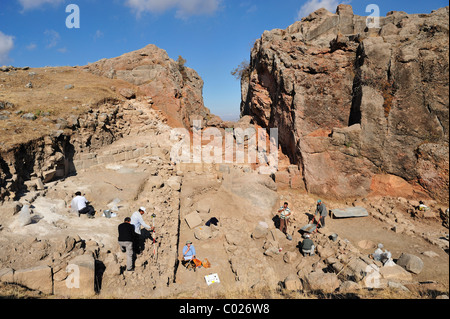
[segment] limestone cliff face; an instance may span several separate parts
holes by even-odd
[[[279,129],[279,143],[292,162],[298,164],[307,190],[313,193],[335,197],[352,197],[385,192],[400,196],[427,196],[448,202],[449,174],[449,104],[448,100],[449,86],[449,8],[445,7],[429,14],[409,15],[403,12],[391,12],[385,17],[380,17],[378,28],[367,28],[366,17],[355,16],[350,5],[340,5],[334,15],[323,8],[283,30],[277,29],[265,32],[252,49],[248,77],[242,78],[242,93],[241,116],[250,115],[259,125]]]
[[[153,45],[149,45],[144,48],[112,59],[103,59],[95,63],[89,65],[88,68],[92,73],[110,78],[124,80],[137,86],[141,94],[145,95],[152,98],[155,106],[166,113],[173,126],[190,126],[190,121],[191,117],[199,117],[206,120],[211,112],[204,106],[202,93],[204,84],[203,81],[196,71],[170,59],[166,51]]]

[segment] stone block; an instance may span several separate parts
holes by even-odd
[[[279,171],[275,173],[275,181],[279,187],[288,187],[290,184],[290,176],[288,172],[286,171]]]
[[[397,261],[397,265],[401,266],[402,267],[406,270],[415,274],[420,274],[422,271],[424,267],[424,263],[423,262],[420,258],[416,256],[411,254],[407,254],[403,253]]]
[[[395,265],[391,266],[386,266],[382,267],[379,271],[382,278],[389,280],[398,281],[412,281],[412,275],[407,271],[400,266],[398,265]]]
[[[304,287],[306,290],[313,291],[320,291],[324,293],[333,293],[340,286],[340,282],[336,274],[332,273],[324,273],[320,271],[316,271],[311,273],[310,273],[305,276]]]
[[[64,280],[54,282],[54,295],[70,298],[87,298],[95,296],[96,293],[95,288],[95,261],[92,255],[85,254],[85,255],[78,256],[71,260],[63,271],[67,272],[67,276],[61,276]]]
[[[295,174],[297,175],[292,175],[290,181],[290,187],[293,189],[305,189],[304,181],[302,176],[299,174]]]
[[[291,291],[298,291],[302,289],[302,285],[300,280],[299,280],[298,276],[294,275],[289,275],[284,281],[284,286],[286,290]]]
[[[36,290],[48,295],[53,294],[53,287],[52,268],[48,266],[38,266],[40,267],[28,268],[30,269],[19,270],[14,273],[14,282],[21,285],[33,290]]]
[[[186,216],[185,219],[186,222],[191,229],[193,229],[201,225],[202,225],[203,222],[197,211]]]
[[[14,281],[14,270],[10,268],[3,268],[5,269],[0,269],[0,282],[9,283],[13,283]]]

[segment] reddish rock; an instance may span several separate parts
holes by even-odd
[[[291,162],[298,165],[308,192],[331,197],[359,197],[386,190],[394,192],[394,196],[415,197],[429,196],[443,202],[448,202],[449,175],[448,170],[449,161],[448,126],[449,121],[448,84],[449,80],[448,31],[448,6],[428,14],[411,15],[401,12],[391,12],[380,18],[380,28],[367,28],[366,17],[354,15],[351,6],[340,5],[335,13],[320,9],[284,30],[265,31],[252,49],[250,67],[241,81],[242,89],[241,116],[251,116],[254,122],[262,127],[279,128],[279,144]],[[400,178],[396,183],[413,185],[406,187],[391,187],[390,183],[381,182],[377,176],[380,172]]]
[[[288,172],[286,171],[279,171],[275,173],[275,182],[276,182],[278,187],[282,188],[285,187],[289,187],[290,183],[290,176]]]
[[[159,48],[154,45],[149,45],[144,48],[112,59],[103,59],[88,66],[89,70],[95,74],[123,80],[136,86],[142,96],[151,97],[152,105],[166,113],[169,118],[169,124],[173,126],[180,126],[191,127],[191,116],[196,115],[200,116],[204,121],[203,125],[205,125],[210,113],[208,109],[204,107],[202,94],[203,86],[203,81],[197,73],[192,69],[185,66],[184,63],[170,59],[166,51]],[[127,93],[125,98],[130,98]]]

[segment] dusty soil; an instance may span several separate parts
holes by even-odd
[[[117,92],[122,88],[134,88],[130,83],[116,79],[112,80],[107,78],[94,75],[88,72],[81,67],[47,67],[34,69],[11,71],[7,73],[0,73],[0,101],[13,103],[13,107],[4,110],[11,113],[8,120],[0,120],[0,146],[6,148],[12,145],[23,143],[29,140],[49,134],[52,130],[57,119],[62,116],[69,114],[78,115],[82,114],[107,98],[122,98]],[[21,116],[30,112],[36,116],[35,120],[25,120]],[[33,88],[27,88],[26,85],[31,82]],[[66,89],[70,84],[74,88]]]
[[[361,249],[362,252],[369,254],[373,253],[378,243],[382,243],[386,249],[392,253],[394,261],[399,258],[402,253],[409,253],[420,257],[424,263],[424,270],[414,279],[419,282],[436,281],[445,285],[448,290],[449,280],[449,255],[441,249],[431,244],[422,238],[403,234],[398,234],[389,229],[380,221],[370,216],[366,218],[344,219],[328,219],[326,225],[329,230],[338,234],[342,238],[346,238],[354,243],[358,243],[364,240],[370,241],[375,245],[368,249]],[[440,256],[431,258],[422,254],[427,251],[432,251]],[[440,227],[438,223],[433,227]]]
[[[263,257],[264,239],[253,240],[250,236],[256,224],[262,220],[273,227],[272,221],[275,211],[256,209],[238,196],[222,191],[220,173],[207,171],[181,172],[183,182],[180,194],[166,186],[160,188],[149,182],[149,178],[158,172],[165,182],[168,176],[178,175],[175,165],[156,156],[143,156],[110,165],[98,165],[59,181],[48,183],[45,191],[26,194],[23,200],[32,200],[36,215],[33,223],[25,227],[11,227],[17,216],[0,214],[0,223],[3,227],[0,238],[0,245],[7,248],[0,253],[13,255],[7,266],[18,270],[34,266],[25,255],[14,256],[14,248],[35,238],[63,242],[67,236],[78,236],[88,242],[96,243],[104,256],[117,255],[120,264],[124,262],[124,254],[120,253],[117,242],[117,226],[141,206],[148,207],[148,213],[143,218],[150,224],[153,211],[157,214],[157,242],[158,258],[151,255],[152,243],[148,242],[148,254],[140,257],[138,270],[131,274],[111,275],[109,283],[105,278],[104,289],[98,297],[103,298],[205,298],[216,295],[227,298],[251,297],[252,291],[236,282],[236,275],[230,266],[230,255],[227,251],[226,235],[234,231],[243,236],[248,245],[245,249],[263,265],[274,269],[276,278],[281,282],[289,275],[297,273],[297,263],[285,263],[281,255],[276,258]],[[363,218],[347,219],[327,219],[326,231],[338,234],[340,238],[348,239],[356,248],[362,240],[369,244],[359,250],[368,255],[374,251],[378,243],[383,243],[396,260],[403,252],[419,256],[426,263],[423,272],[413,277],[415,283],[427,282],[431,289],[448,294],[449,278],[449,256],[444,250],[421,237],[420,233],[432,233],[435,238],[449,233],[447,229],[442,227],[439,220],[417,221],[408,217],[405,212],[405,217],[417,228],[414,234],[395,233],[387,224],[371,216]],[[277,189],[279,207],[287,200],[294,215],[290,230],[294,240],[278,239],[283,252],[298,252],[298,244],[302,239],[298,230],[308,222],[308,215],[314,212],[315,197],[297,190],[287,189]],[[211,208],[210,217],[218,218],[221,225],[217,236],[206,240],[196,240],[193,232],[184,221],[185,214],[192,211],[196,201],[207,200]],[[211,262],[212,268],[190,272],[179,266],[173,270],[168,262],[173,262],[179,256],[186,240],[193,240],[198,257],[202,261],[206,258]],[[167,146],[168,135],[158,135],[142,132],[137,127],[131,135],[95,152],[100,153],[123,148],[144,141],[150,145]],[[92,220],[74,215],[67,206],[76,191],[83,191],[97,210],[97,218]],[[175,282],[169,288],[151,289],[151,285],[142,285],[142,281],[147,279],[147,270],[166,271],[175,276]],[[100,214],[116,197],[121,200],[117,217],[107,220]],[[213,273],[220,274],[221,284],[206,287],[204,276]],[[329,209],[347,207],[351,201],[347,203],[324,199]],[[438,256],[431,258],[422,254],[428,251],[434,251]],[[247,258],[244,253],[242,262],[248,262]],[[317,262],[321,259],[316,256],[313,262]],[[191,201],[191,205],[186,205],[185,200]],[[192,194],[184,194],[185,188]],[[263,297],[255,292],[254,297]],[[303,298],[300,294],[292,298]]]

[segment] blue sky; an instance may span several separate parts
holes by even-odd
[[[228,0],[47,0],[0,0],[0,65],[28,66],[32,67],[76,65],[84,65],[105,58],[112,58],[141,48],[149,44],[154,44],[167,51],[172,60],[181,55],[187,60],[187,66],[196,70],[205,82],[204,91],[204,103],[214,113],[226,119],[237,118],[239,114],[240,94],[240,83],[229,73],[244,60],[249,60],[251,49],[255,40],[259,38],[264,31],[279,28],[284,29],[302,17],[320,7],[325,7],[333,12],[339,3],[351,4],[355,13],[362,16],[371,14],[366,12],[366,7],[370,4],[379,5],[381,17],[391,10],[404,11],[408,13],[427,13],[444,6],[448,6],[450,2],[439,0],[415,1],[396,1],[374,0],[367,1],[349,0],[345,1],[333,0],[246,0],[240,1]],[[78,5],[80,12],[80,28],[67,29],[66,18],[71,14],[66,12],[66,7],[71,4]]]

